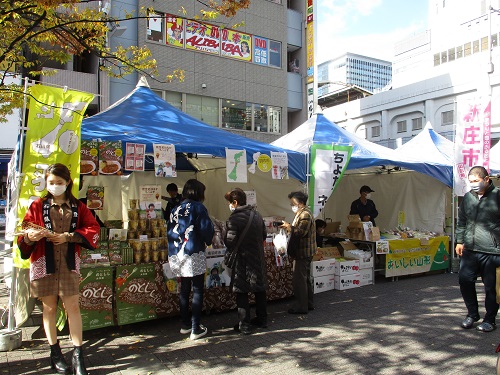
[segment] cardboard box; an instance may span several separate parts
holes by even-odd
[[[344,251],[344,258],[347,259],[355,259],[359,260],[360,265],[360,269],[373,268],[374,264],[374,259],[371,252],[369,251],[363,251],[363,254],[360,256],[358,253],[359,250],[355,251],[351,250],[348,250]]]
[[[357,273],[353,274],[340,276],[336,276],[334,277],[335,281],[335,289],[339,290],[343,290],[355,288],[360,287],[361,279],[361,275],[360,273]]]
[[[325,247],[323,248],[318,248],[316,256],[318,256],[321,258],[317,260],[331,258],[338,258],[342,256],[338,248],[336,247]]]
[[[327,222],[324,232],[326,234],[334,233],[338,233],[339,232],[339,228],[341,224],[341,222],[340,221],[336,221],[334,222]]]
[[[335,289],[335,276],[333,275],[328,275],[326,276],[314,277],[313,281],[314,289],[314,294],[326,291]]]
[[[347,260],[342,258],[338,258],[336,261],[335,266],[335,275],[337,276],[341,276],[359,273],[359,260]]]
[[[364,234],[363,225],[361,222],[349,222],[349,224],[346,230],[346,233],[347,237],[352,239],[359,240],[364,240],[365,238]]]
[[[313,261],[311,264],[311,275],[314,277],[330,275],[333,275],[335,272],[335,267],[336,261],[335,257],[330,259],[326,259],[317,261]]]
[[[373,268],[367,268],[363,269],[360,269],[359,273],[361,274],[360,286],[364,286],[373,284]]]

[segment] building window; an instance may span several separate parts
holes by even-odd
[[[165,101],[166,101],[173,106],[181,111],[182,111],[182,93],[178,92],[165,91]]]
[[[443,52],[441,52],[441,63],[446,63],[447,61],[447,52],[445,51]]]
[[[420,118],[416,118],[412,119],[412,131],[419,130],[423,129],[422,128],[422,117],[418,117]]]
[[[497,34],[493,34],[492,36],[491,34],[491,46],[493,47],[497,47],[498,45],[498,36]]]
[[[269,66],[278,67],[276,68],[281,68],[281,42],[274,41],[270,40],[269,43]]]
[[[488,50],[488,39],[490,38],[486,37],[482,37],[484,38],[481,38],[481,51],[485,51]]]
[[[455,48],[452,48],[448,49],[448,61],[454,61],[455,59]]]
[[[452,125],[454,122],[454,111],[452,110],[448,111],[446,111],[441,113],[441,124],[444,125]]]
[[[261,105],[255,104],[254,107],[254,130],[258,132],[267,132],[268,130],[268,117],[267,106],[265,105]]]
[[[474,54],[479,52],[480,51],[479,46],[480,48],[479,44],[479,40],[475,40],[477,41],[473,41],[473,52]]]
[[[277,134],[281,134],[281,121],[282,123],[281,114],[281,108],[279,107],[273,107],[269,106],[268,109],[268,122],[271,134],[272,133]]]
[[[376,137],[380,137],[381,129],[380,125],[376,125],[378,126],[372,126],[371,129],[371,136],[372,138]]]
[[[406,120],[402,120],[404,121],[398,121],[397,124],[397,133],[402,133],[407,131],[407,127]]]
[[[464,44],[464,56],[468,56],[471,55],[471,43],[469,42]]]
[[[148,25],[147,30],[147,39],[153,41],[160,42],[164,42],[164,24],[163,22],[164,18],[164,14],[153,13],[149,13]]]
[[[434,54],[434,66],[436,66],[440,65],[440,54],[438,53],[436,54]]]
[[[224,100],[222,106],[222,125],[224,128],[246,130],[251,130],[251,119],[252,107],[251,103],[242,102],[240,101]]]
[[[208,97],[188,94],[186,96],[186,113],[193,117],[213,126],[218,127],[219,123],[218,118],[218,99],[212,97]]]
[[[463,57],[463,46],[460,46],[456,47],[456,58],[458,59]]]

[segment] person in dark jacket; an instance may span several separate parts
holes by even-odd
[[[178,206],[181,202],[182,201],[182,197],[178,192],[178,188],[176,184],[174,183],[169,183],[166,188],[167,192],[169,196],[161,196],[162,200],[168,201],[166,207],[163,211],[164,218],[168,221],[170,219],[170,215],[174,207]]]
[[[233,290],[236,294],[236,298],[239,322],[234,328],[244,334],[251,334],[253,327],[267,328],[267,307],[266,296],[267,282],[264,249],[264,242],[267,235],[264,221],[260,213],[255,210],[251,205],[247,205],[246,194],[242,189],[236,188],[225,194],[225,198],[229,203],[229,208],[232,212],[227,221],[227,230],[225,238],[225,242],[228,252],[237,251],[236,263],[232,271],[233,285]],[[250,310],[248,293],[254,293],[256,305],[256,317],[250,320]],[[252,211],[254,214],[250,226],[238,248],[236,246],[250,219]]]
[[[484,285],[485,293],[485,307],[486,311],[482,323],[477,326],[477,330],[484,332],[492,332],[496,327],[495,321],[499,306],[496,300],[496,268],[500,266],[500,190],[494,186],[485,168],[481,166],[473,166],[469,172],[468,177],[471,190],[465,194],[459,208],[456,232],[456,254],[461,256],[459,274],[460,289],[468,312],[461,325],[465,330],[473,327],[475,322],[480,319],[476,290],[476,280],[479,275]]]
[[[375,204],[371,199],[371,193],[374,192],[369,186],[365,185],[360,188],[360,197],[352,202],[350,210],[350,215],[354,215],[359,214],[361,221],[366,222],[371,221],[374,227],[376,225],[374,219],[378,216],[378,212],[376,208]]]
[[[289,194],[288,196],[292,210],[295,215],[292,223],[284,222],[281,227],[286,229],[291,236],[296,236],[297,240],[297,246],[296,255],[294,255],[293,276],[293,289],[295,300],[295,306],[289,309],[287,313],[294,314],[305,314],[314,309],[313,296],[313,280],[311,276],[311,264],[313,255],[317,252],[316,235],[316,230],[314,216],[307,205],[308,195],[302,192],[298,191]]]

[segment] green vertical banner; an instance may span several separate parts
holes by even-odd
[[[318,216],[343,175],[350,159],[352,152],[352,146],[346,146],[330,144],[313,144],[311,148],[311,175],[309,183],[309,206],[315,217]]]
[[[23,179],[18,202],[18,219],[20,224],[23,219],[31,202],[45,194],[46,190],[44,177],[45,171],[51,164],[58,163],[65,164],[70,169],[72,178],[74,182],[73,192],[76,197],[78,193],[80,166],[80,152],[81,124],[86,108],[93,99],[93,94],[59,88],[49,87],[41,85],[34,85],[30,90],[29,114],[24,146],[24,151],[22,167]],[[29,260],[22,260],[18,251],[14,251],[14,263],[17,268],[29,268]]]

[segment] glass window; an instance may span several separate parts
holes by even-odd
[[[498,36],[497,34],[493,34],[492,36],[491,34],[491,46],[493,47],[497,47],[498,45]]]
[[[456,57],[457,59],[463,57],[463,46],[460,46],[456,47]]]
[[[163,91],[159,90],[151,89],[151,91],[155,93],[158,96],[163,99]]]
[[[464,44],[464,56],[468,56],[471,55],[471,43],[469,42]]]
[[[448,61],[454,61],[455,59],[455,48],[452,48],[448,50]]]
[[[254,130],[258,132],[267,132],[268,130],[268,106],[255,104],[254,107]]]
[[[281,42],[274,41],[270,40],[269,43],[269,66],[271,66],[281,68]]]
[[[398,121],[397,124],[397,132],[399,133],[406,132],[407,128],[406,127],[406,120],[402,120],[404,121]]]
[[[441,63],[446,63],[447,61],[447,52],[445,51],[446,52],[441,52]]]
[[[421,130],[422,128],[422,117],[418,117],[420,118],[416,118],[412,119],[412,129],[413,131],[417,130]]]
[[[194,117],[205,123],[218,127],[218,98],[200,96],[196,95],[186,94],[186,113],[193,117]]]
[[[380,125],[376,125],[378,126],[372,126],[371,129],[371,135],[372,139],[374,137],[380,137]]]
[[[474,42],[473,40],[473,53],[478,53],[480,51],[479,46],[479,40],[475,40]]]
[[[160,42],[164,42],[164,15],[159,13],[149,13],[148,25],[147,30],[147,39],[153,41]]]
[[[453,121],[454,115],[454,111],[452,110],[448,111],[445,111],[441,113],[442,125],[452,125],[454,120]]]
[[[441,54],[437,53],[435,54],[434,55],[434,66],[436,66],[440,65],[440,55]]]
[[[173,106],[182,111],[182,93],[178,92],[174,92],[166,91],[165,94],[165,101],[166,101]]]
[[[269,106],[268,109],[268,123],[270,128],[270,132],[277,134],[281,134],[281,108],[279,107],[273,107]]]
[[[247,130],[251,130],[251,105],[252,104],[238,101],[227,100],[223,100],[222,107],[222,125],[224,128],[235,129]],[[246,115],[250,112],[250,116]]]
[[[485,37],[481,38],[481,51],[485,51],[488,50],[488,37]]]

